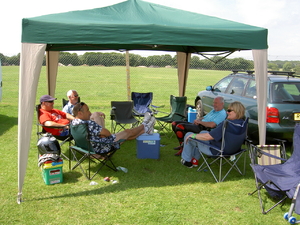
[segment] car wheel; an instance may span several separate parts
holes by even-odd
[[[196,118],[198,119],[202,117],[203,117],[203,108],[202,101],[199,99],[198,101],[197,99],[196,106],[195,105],[197,112],[197,117]]]

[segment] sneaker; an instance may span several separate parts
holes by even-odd
[[[193,168],[193,166],[192,162],[188,162],[183,159],[181,159],[181,164],[189,168]]]
[[[181,154],[183,150],[183,148],[181,148],[178,152],[173,155],[177,156],[181,156]]]
[[[181,146],[182,145],[172,148],[175,150],[180,150]]]
[[[149,129],[149,127],[147,126],[148,125],[143,122],[142,125],[144,125],[144,133],[147,133]]]
[[[194,158],[192,158],[192,162],[191,160],[193,167],[198,167],[198,160]]]
[[[145,125],[149,128],[148,129],[147,133],[149,134],[153,134],[154,128],[155,123],[156,121],[155,117],[151,117],[151,118],[147,125]]]
[[[147,132],[145,132],[151,135],[154,133],[154,127],[149,127]]]
[[[146,124],[148,124],[150,121],[152,117],[150,113],[148,112],[147,111],[144,115],[143,123]]]

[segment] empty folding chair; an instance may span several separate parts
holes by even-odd
[[[80,124],[78,125],[71,125],[71,130],[73,137],[75,141],[75,145],[70,146],[70,154],[72,154],[73,158],[76,162],[76,164],[71,168],[71,161],[69,161],[69,166],[71,169],[72,170],[79,166],[82,172],[86,177],[86,178],[90,180],[105,166],[115,171],[118,171],[111,158],[118,149],[112,144],[97,142],[103,145],[110,150],[102,154],[97,154],[92,147],[91,142],[89,138],[87,124]],[[88,165],[83,165],[85,160],[88,160]],[[92,167],[91,164],[96,164],[95,168]],[[125,140],[121,140],[117,143],[123,142]]]
[[[224,120],[222,128],[222,142],[220,147],[215,146],[203,141],[191,138],[189,141],[196,141],[208,146],[218,152],[218,154],[213,156],[206,154],[200,151],[201,159],[198,161],[203,160],[202,164],[199,166],[198,171],[202,171],[207,169],[210,171],[216,182],[222,182],[228,176],[230,172],[234,169],[241,175],[245,175],[246,159],[246,153],[248,149],[247,132],[248,122],[248,118],[246,118],[242,125],[233,123],[229,120]],[[244,159],[242,166],[238,164],[242,156]],[[213,168],[213,165],[216,165],[218,169]],[[243,148],[243,144],[245,144],[245,148]]]
[[[263,214],[267,213],[273,209],[278,205],[282,203],[288,198],[292,199],[295,193],[295,191],[300,180],[300,168],[299,164],[300,158],[300,124],[296,124],[293,140],[293,152],[290,158],[287,160],[261,150],[257,146],[251,145],[251,166],[253,170],[255,177],[255,181],[256,189],[248,195],[252,195],[257,192],[260,203],[261,209]],[[257,158],[262,155],[279,160],[278,164],[260,165]],[[267,201],[264,196],[271,197],[276,203],[266,210],[265,209],[267,205]],[[267,191],[268,195],[262,195],[263,191]],[[285,154],[286,153],[282,153],[281,156]]]
[[[116,133],[120,131],[121,130],[126,128],[126,125],[131,125],[131,127],[135,127],[138,123],[138,120],[134,117],[133,112],[133,101],[112,101],[111,104],[111,131],[112,133]]]
[[[136,116],[141,123],[146,112],[153,113],[151,109],[150,110],[150,105],[152,101],[153,97],[153,93],[152,92],[144,93],[132,92],[131,95],[131,99],[133,102],[133,111],[135,118]]]
[[[172,95],[170,97],[170,101],[171,111],[169,115],[162,117],[156,117],[157,125],[158,123],[159,127],[158,131],[160,132],[164,131],[168,132],[173,131],[167,126],[169,125],[174,121],[186,121],[187,119],[186,111],[187,97],[183,96],[184,97],[176,97]]]

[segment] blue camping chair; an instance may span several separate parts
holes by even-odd
[[[212,149],[213,149],[219,153],[213,156],[207,155],[199,150],[203,163],[199,166],[198,171],[202,171],[207,169],[210,171],[216,182],[222,182],[234,168],[239,174],[244,175],[246,166],[246,153],[248,149],[249,144],[249,140],[247,140],[247,134],[248,122],[249,118],[246,118],[242,125],[233,123],[229,120],[225,120],[219,125],[222,126],[222,142],[221,147],[218,147],[203,141],[195,139],[190,138],[189,142],[190,141],[195,141],[207,145]],[[243,155],[244,161],[241,168],[238,164]],[[246,141],[246,148],[242,148],[242,146]],[[213,165],[217,165],[218,169],[213,168]],[[223,171],[227,168],[227,172]]]
[[[153,98],[153,94],[152,92],[144,93],[132,92],[131,95],[131,99],[133,102],[133,112],[134,116],[138,118],[140,122],[141,120],[142,122],[145,113],[148,112],[152,114],[154,112],[150,109],[150,105],[151,103]]]
[[[287,160],[259,150],[256,146],[252,146],[250,155],[251,159],[251,166],[255,176],[256,190],[248,195],[252,195],[257,192],[259,198],[262,211],[264,215],[281,203],[283,203],[288,198],[292,199],[294,195],[300,180],[300,124],[298,123],[295,127],[293,139],[293,152],[290,158]],[[282,163],[271,165],[261,165],[257,163],[257,156],[259,157],[264,154],[265,156],[278,159]],[[270,197],[271,197],[275,200],[277,200],[275,204],[269,208],[270,209],[265,210],[265,205],[266,205],[261,193],[264,189],[267,191]],[[299,205],[297,211],[300,212],[300,207]]]

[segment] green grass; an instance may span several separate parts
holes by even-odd
[[[132,224],[253,224],[284,224],[283,214],[288,211],[290,204],[286,204],[282,208],[278,207],[266,215],[261,214],[258,197],[247,194],[255,189],[254,178],[248,162],[246,176],[241,176],[234,172],[222,183],[215,183],[211,175],[207,172],[198,172],[194,169],[185,168],[180,163],[180,158],[174,156],[173,148],[178,144],[174,136],[171,138],[161,137],[160,160],[136,158],[136,141],[126,141],[114,157],[115,164],[129,169],[128,173],[114,172],[105,168],[93,180],[99,184],[91,186],[89,181],[81,174],[79,169],[69,172],[67,160],[64,164],[64,182],[56,185],[45,185],[42,179],[41,172],[37,165],[36,127],[33,126],[27,171],[23,188],[23,203],[17,204],[18,181],[17,148],[18,83],[18,67],[3,67],[3,98],[1,103],[0,124],[0,141],[2,157],[1,164],[0,223],[5,224]],[[68,89],[76,89],[79,93],[82,100],[91,106],[92,111],[99,110],[109,115],[111,100],[127,100],[125,67],[106,68],[102,67],[60,67],[57,82],[56,95],[57,99],[56,108],[61,108],[61,100]],[[170,94],[178,95],[177,74],[176,69],[154,68],[131,68],[131,91],[152,91],[154,95],[154,104],[168,104]],[[214,83],[222,77],[228,74],[228,71],[212,71],[190,70],[187,88],[188,103],[192,104],[197,92]],[[45,68],[43,68],[39,83],[36,103],[41,95],[46,93]],[[119,182],[114,184],[103,181],[106,175]],[[264,195],[265,201],[270,205],[271,200]],[[106,125],[110,128],[110,122],[107,118]],[[63,151],[68,152],[65,147]]]

